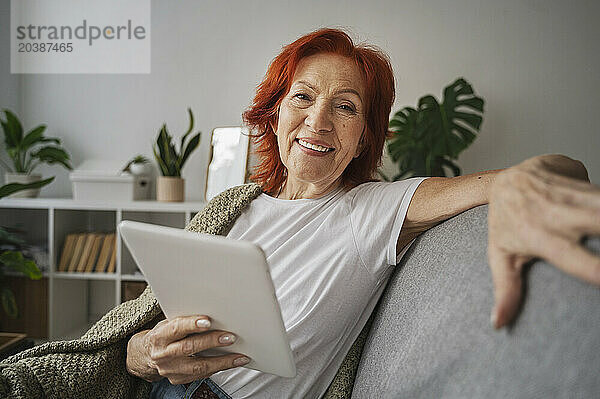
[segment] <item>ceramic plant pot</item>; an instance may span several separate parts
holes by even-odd
[[[19,173],[5,172],[5,184],[16,183],[27,184],[42,180],[42,174],[31,174]],[[33,198],[38,197],[40,192],[40,188],[33,189],[27,189],[16,192],[9,195],[4,198]]]
[[[147,164],[138,163],[134,163],[129,166],[129,168],[130,172],[135,175],[141,175],[148,174],[148,171]]]
[[[158,175],[157,180],[156,190],[157,189],[156,195],[157,201],[170,202],[184,202],[184,185],[185,181],[182,177],[159,176]]]

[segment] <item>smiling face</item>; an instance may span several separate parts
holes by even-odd
[[[357,66],[349,58],[329,53],[319,53],[302,59],[297,66],[289,91],[282,100],[277,119],[277,126],[272,126],[277,138],[280,157],[288,172],[285,188],[289,198],[319,196],[337,187],[341,182],[341,176],[347,165],[362,151],[361,138],[365,128],[365,87],[364,80]]]

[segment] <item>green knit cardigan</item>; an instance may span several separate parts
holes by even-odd
[[[18,353],[0,362],[0,398],[28,399],[41,398],[133,398],[137,399],[148,398],[152,387],[151,383],[129,374],[126,369],[126,351],[129,338],[162,315],[161,309],[149,285],[138,298],[122,303],[108,312],[81,337],[75,340],[49,342]],[[212,199],[203,210],[196,215],[185,228],[185,230],[225,236],[245,207],[262,192],[261,187],[253,182],[228,189]],[[371,318],[349,351],[324,397],[328,399],[350,397],[362,349],[372,322]]]

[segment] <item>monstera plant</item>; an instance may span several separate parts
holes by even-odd
[[[388,151],[393,162],[398,164],[399,172],[390,179],[380,171],[379,173],[384,180],[397,180],[413,176],[446,176],[446,171],[451,170],[454,176],[461,175],[461,168],[454,162],[462,152],[474,141],[481,125],[484,105],[484,100],[475,94],[471,85],[463,78],[459,78],[443,90],[443,100],[441,104],[433,95],[426,95],[419,100],[417,108],[406,107],[397,112],[390,121],[389,128],[393,133],[393,137],[388,140],[387,145]]]

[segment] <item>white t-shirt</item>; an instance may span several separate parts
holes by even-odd
[[[291,379],[240,367],[216,373],[210,378],[234,398],[317,398],[323,395],[333,379],[347,352],[362,329],[382,293],[393,266],[397,264],[412,242],[404,248],[400,254],[396,254],[397,241],[411,199],[419,184],[427,178],[418,177],[395,182],[372,182],[364,183],[347,192],[341,188],[317,199],[281,200],[263,193],[253,200],[237,219],[227,237],[252,242],[260,246],[266,255],[285,326],[296,363],[297,375]]]

